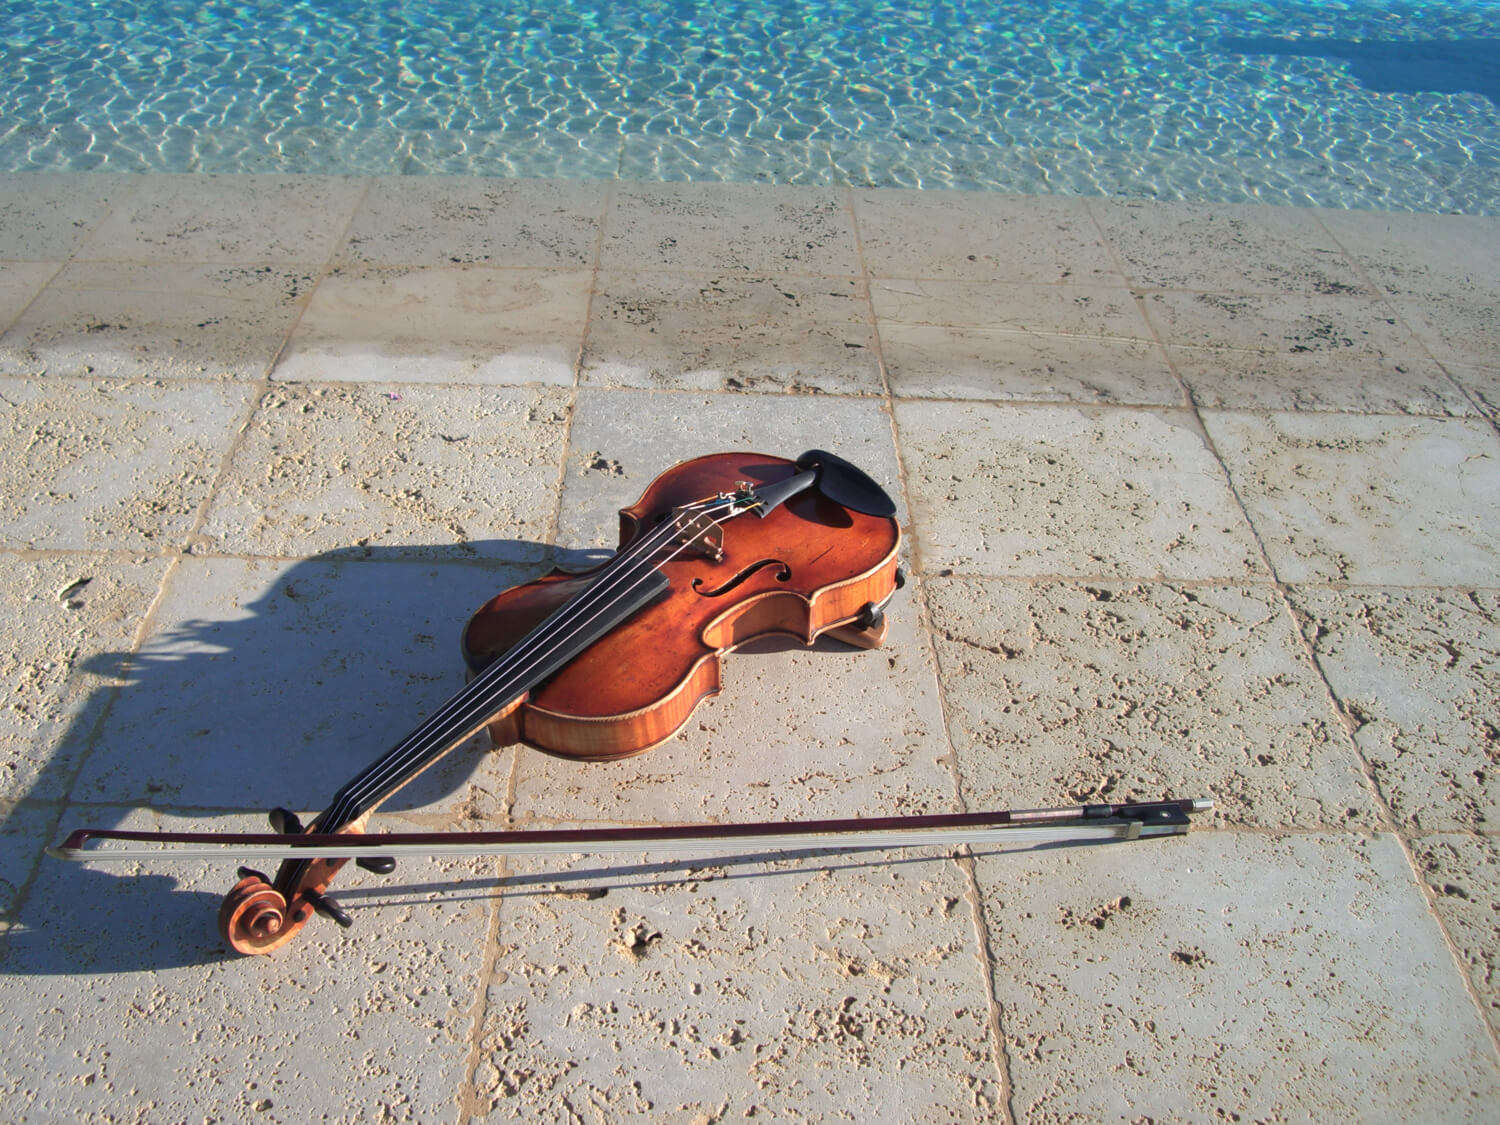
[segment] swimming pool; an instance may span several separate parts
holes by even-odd
[[[555,0],[303,0],[53,0],[46,4],[4,0],[0,14],[0,169],[462,174],[822,183],[953,188],[1495,213],[1500,194],[1500,0],[1413,4],[1292,0],[1065,0],[1053,3],[854,0]]]

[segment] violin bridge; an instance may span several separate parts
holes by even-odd
[[[690,514],[688,508],[680,507],[673,510],[672,517],[677,533],[673,541],[683,546],[685,550],[698,552],[716,563],[723,561],[723,528],[718,522],[704,521],[701,514]],[[694,527],[701,524],[707,525]]]

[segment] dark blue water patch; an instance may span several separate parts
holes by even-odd
[[[1248,38],[1226,37],[1218,40],[1225,52],[1334,59],[1348,63],[1350,73],[1366,88],[1381,93],[1477,94],[1500,106],[1500,39],[1485,38],[1421,41]]]

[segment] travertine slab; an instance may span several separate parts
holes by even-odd
[[[593,264],[607,185],[602,182],[565,182],[436,176],[379,178],[371,182],[335,260],[343,265],[480,265],[501,267],[571,268]]]
[[[1111,245],[1124,261],[1127,278],[1134,285],[1147,288],[1216,290],[1303,294],[1370,293],[1369,285],[1342,248],[1319,221],[1320,212],[1311,209],[1246,205],[1146,202],[1101,199],[1090,203]]]
[[[29,262],[0,260],[0,333],[4,332],[26,309],[60,268],[62,263],[55,261]]]
[[[261,379],[267,374],[315,283],[315,271],[268,265],[215,265],[73,262],[59,272],[0,340],[0,370],[8,374],[120,378]]]
[[[1420,836],[1410,844],[1421,874],[1435,900],[1437,913],[1460,956],[1493,1030],[1500,1033],[1500,917],[1495,904],[1500,901],[1500,848],[1494,836],[1452,835]]]
[[[1378,815],[1354,748],[1341,728],[1276,591],[1267,587],[1047,583],[937,579],[929,587],[940,676],[968,807],[1029,807],[1168,798],[1212,797],[1222,821],[1260,826],[1373,826]]]
[[[94,869],[48,859],[3,946],[0,1000],[13,1023],[25,1029],[6,1049],[8,1116],[17,1121],[105,1119],[125,1112],[154,1120],[195,1120],[207,1110],[254,1121],[401,1119],[432,1120],[452,1115],[456,1088],[463,1082],[472,999],[481,975],[489,911],[483,901],[441,893],[455,880],[471,881],[484,867],[475,861],[407,861],[399,887],[388,892],[351,866],[341,903],[357,921],[350,932],[315,917],[293,945],[271,956],[247,959],[228,954],[214,927],[219,901],[235,880],[233,863],[160,862],[143,871],[124,867]],[[189,830],[206,827],[200,819],[97,808],[88,811],[91,821],[144,829]],[[215,817],[229,831],[264,831],[260,819]]]
[[[1256,576],[1265,572],[1256,544],[1219,465],[1187,411],[907,402],[897,402],[896,415],[913,509],[912,530],[926,570],[986,575],[1206,578]]]
[[[532,1120],[583,1107],[611,1122],[762,1118],[926,1121],[990,1120],[1003,1112],[964,878],[953,861],[918,853],[903,861],[854,857],[809,858],[772,863],[707,860],[697,865],[614,864],[547,877],[558,868],[526,864],[500,914],[498,972],[488,990],[473,1110],[476,1120]]]
[[[366,185],[355,178],[309,176],[231,176],[186,174],[143,177],[129,196],[121,199],[77,252],[77,259],[96,261],[242,263],[272,263],[320,266],[328,260]]]
[[[853,278],[640,272],[612,270],[599,274],[583,362],[583,379],[587,384],[655,389],[820,392],[874,395],[884,390],[869,307],[860,283]]]
[[[1083,199],[1057,196],[1037,197],[991,193],[954,193],[893,190],[851,192],[866,273],[873,278],[908,278],[1117,285],[1124,282]]]
[[[249,406],[250,390],[236,385],[9,379],[0,384],[7,408],[3,416],[8,438],[0,455],[0,546],[106,550],[164,549],[177,545],[190,530],[230,442],[234,423]]]
[[[425,720],[465,684],[458,637],[468,616],[490,597],[532,573],[518,568],[383,560],[379,552],[371,559],[285,563],[228,559],[187,559],[181,563],[109,715],[109,738],[101,740],[84,766],[73,792],[75,799],[169,807],[320,810],[334,792]],[[509,762],[478,747],[458,750],[393,798],[386,811],[438,827],[462,820],[480,793],[497,788]]]
[[[343,548],[405,546],[417,553],[459,556],[500,551],[510,558],[539,559],[555,505],[555,481],[565,430],[565,392],[548,388],[315,383],[276,385],[263,397],[219,490],[204,529],[204,542],[216,551],[294,557]]]
[[[1290,594],[1327,682],[1357,726],[1354,737],[1398,823],[1409,831],[1494,830],[1500,805],[1500,779],[1494,766],[1500,753],[1500,718],[1495,705],[1500,695],[1500,602],[1493,591],[1344,589],[1294,588]]]
[[[133,176],[95,173],[73,174],[32,173],[0,176],[0,260],[52,262],[63,262],[79,248],[115,204],[138,188],[141,180]]]
[[[406,268],[343,268],[322,280],[275,370],[276,379],[292,381],[344,380],[392,382],[571,385],[584,333],[591,277],[585,270],[528,270],[433,266]]]
[[[853,226],[843,188],[784,187],[771,194],[752,184],[621,184],[615,188],[606,221],[600,261],[603,269],[699,269],[756,275],[782,273],[852,275],[859,273]]]
[[[978,860],[1016,1118],[1034,1123],[1087,1120],[1487,1121],[1500,1095],[1500,1077],[1489,1040],[1396,840],[1389,836],[1211,833],[1141,845],[1111,845]]]
[[[1276,413],[1268,416],[1204,411],[1204,422],[1254,523],[1280,580],[1295,583],[1326,580],[1378,584],[1500,585],[1500,440],[1486,422],[1468,420]]]
[[[86,754],[114,689],[128,680],[130,653],[142,619],[154,600],[168,567],[161,559],[126,560],[81,554],[35,558],[0,554],[0,600],[10,642],[0,654],[0,681],[4,686],[0,723],[0,801],[35,800],[55,801],[68,794],[81,756]]]
[[[910,397],[967,398],[1012,401],[1055,401],[1109,404],[1176,406],[1184,402],[1183,390],[1169,369],[1159,346],[1149,340],[1049,335],[938,326],[882,324],[881,344],[893,393]]]

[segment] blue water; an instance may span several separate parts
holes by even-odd
[[[0,169],[314,172],[648,178],[936,187],[1494,213],[1500,206],[1500,0],[1415,4],[1151,0],[984,3],[744,0],[517,3],[506,0],[332,0],[324,2],[0,2]]]

